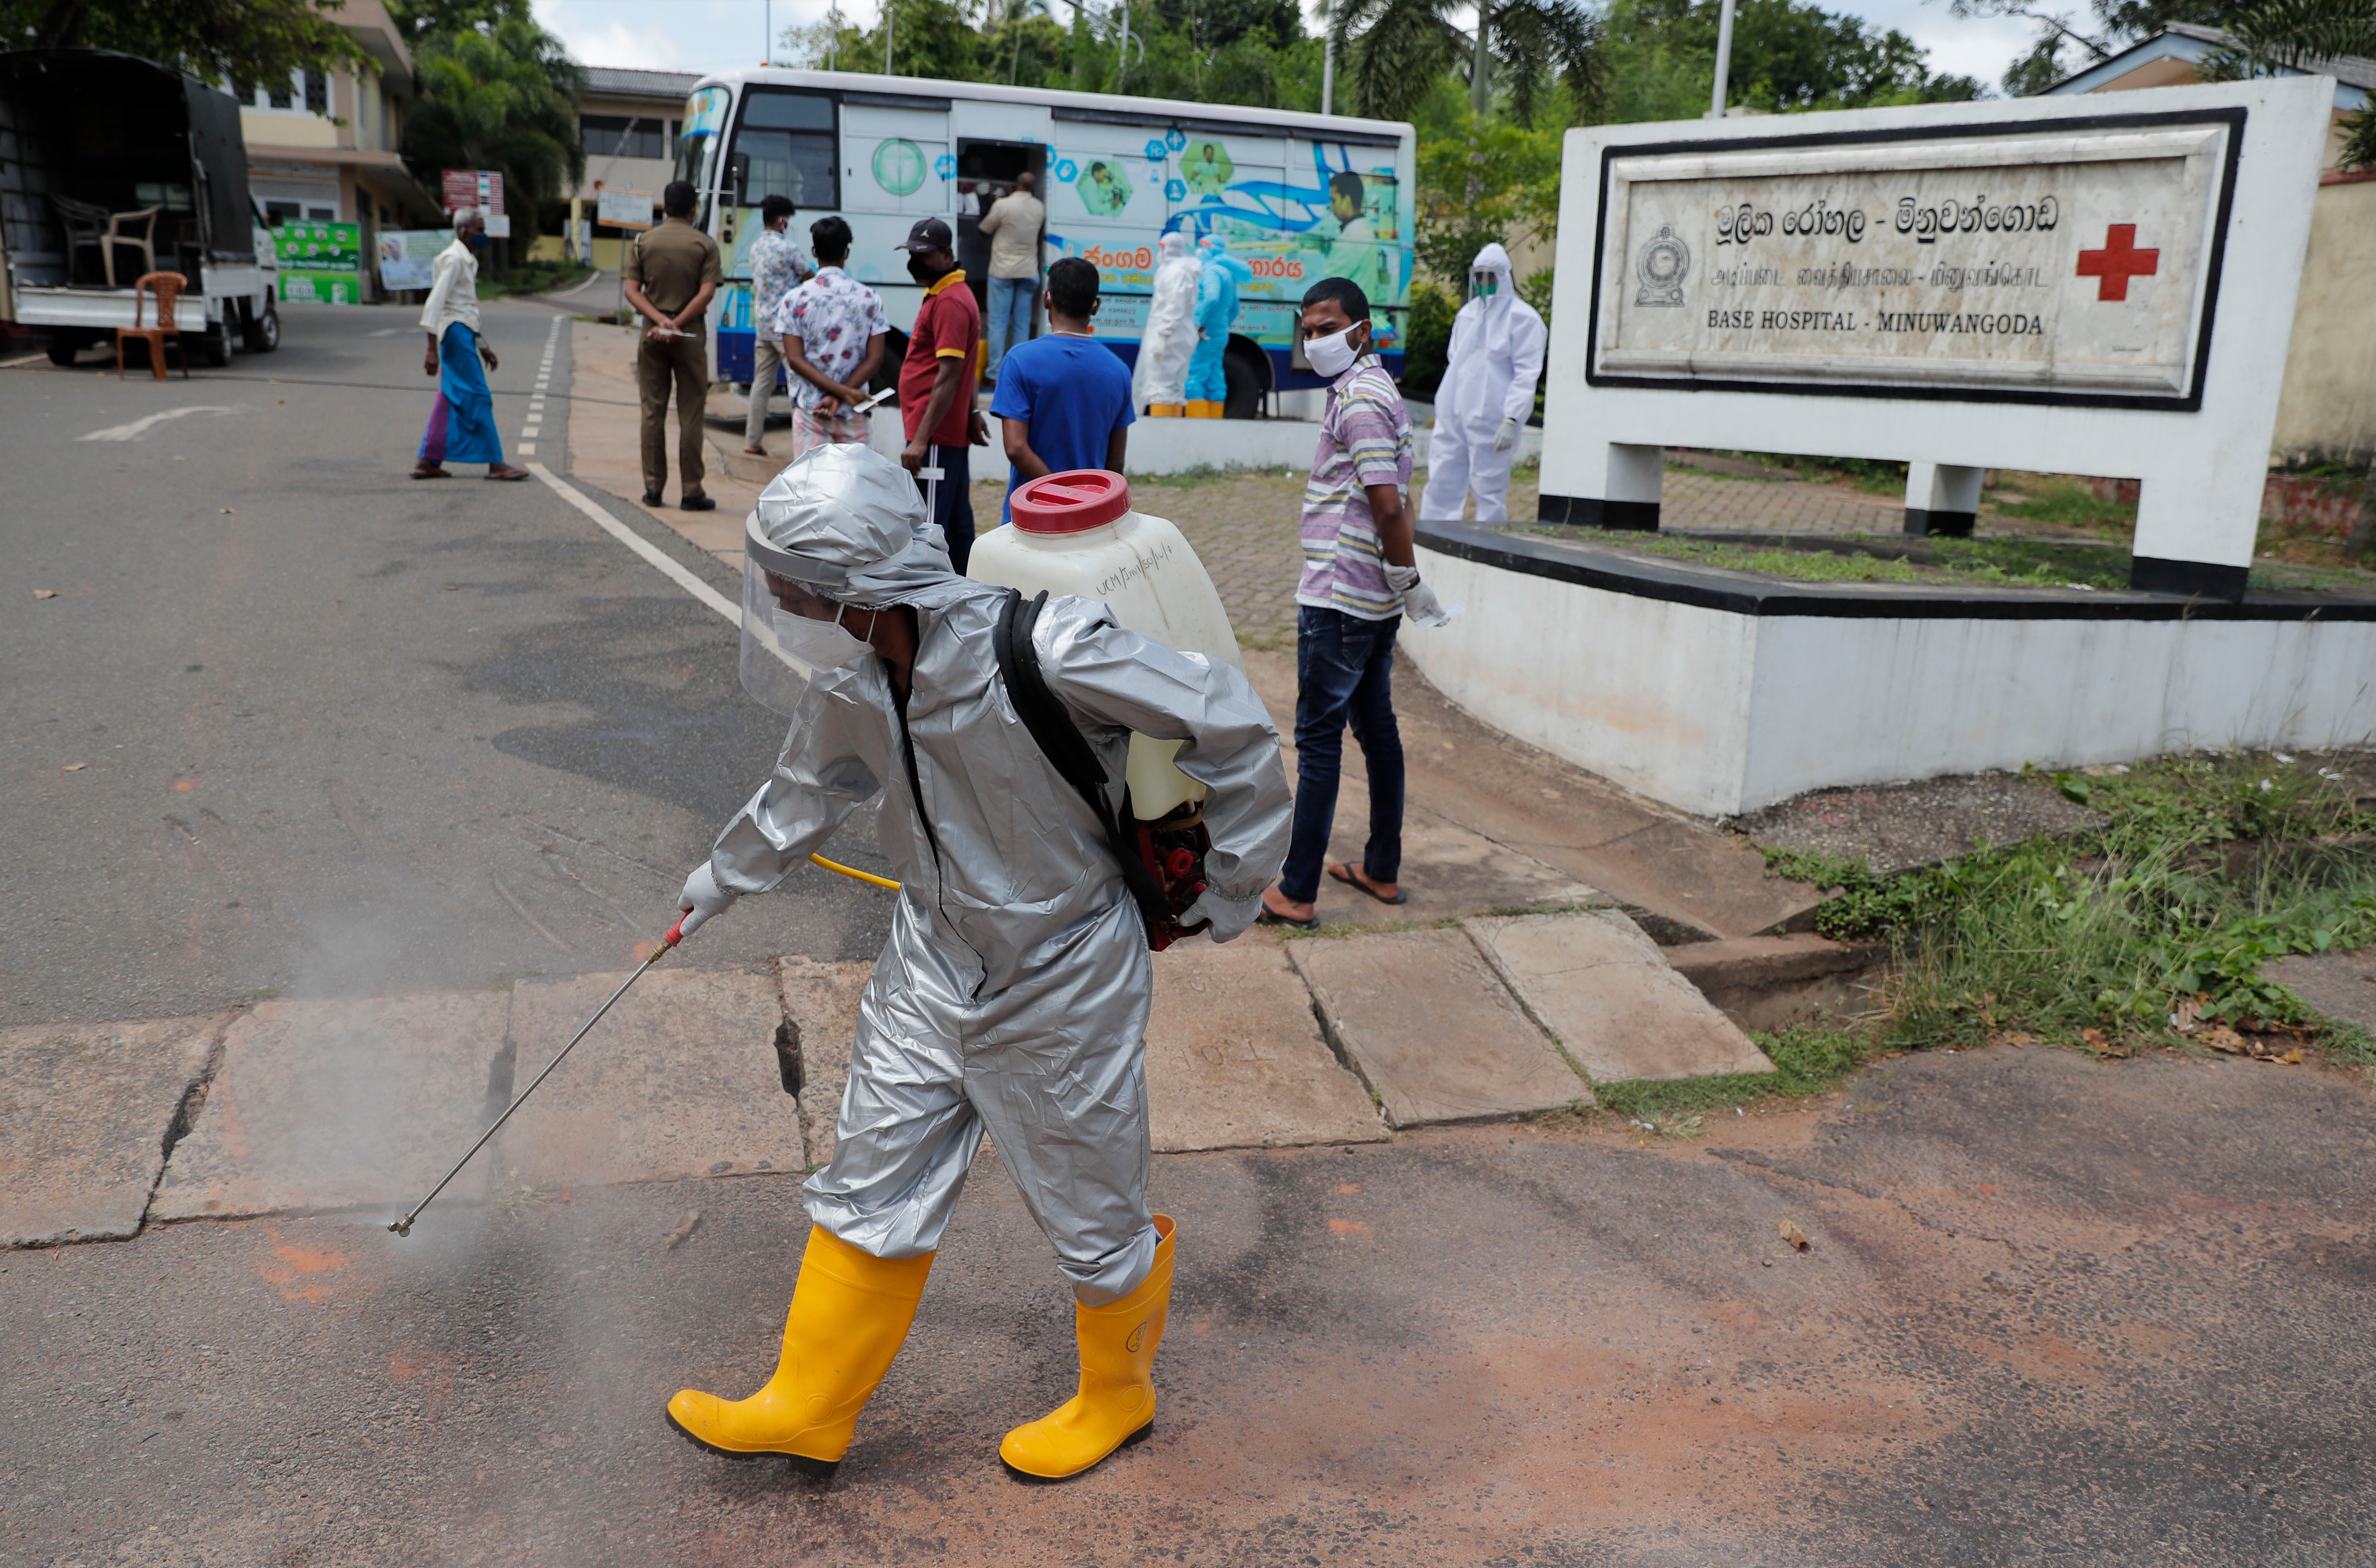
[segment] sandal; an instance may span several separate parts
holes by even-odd
[[[1351,887],[1385,905],[1399,906],[1408,903],[1408,891],[1401,888],[1391,897],[1382,895],[1354,874],[1349,861],[1325,867],[1329,877]]]
[[[1309,920],[1299,920],[1273,911],[1265,906],[1256,914],[1255,924],[1277,926],[1304,931],[1317,931],[1322,924],[1316,913]]]
[[[450,471],[439,466],[430,465],[417,465],[409,477],[417,480],[447,479],[453,477]]]

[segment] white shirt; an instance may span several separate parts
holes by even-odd
[[[422,313],[421,325],[430,335],[441,340],[447,327],[457,322],[479,333],[480,320],[475,287],[477,262],[468,244],[458,234],[453,244],[435,257],[433,264],[434,279]]]

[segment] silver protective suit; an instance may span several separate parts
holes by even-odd
[[[1145,1195],[1150,1156],[1143,1057],[1152,978],[1145,929],[1096,819],[1015,716],[1002,685],[992,636],[1006,590],[956,576],[905,471],[863,445],[816,447],[769,483],[747,530],[749,561],[846,605],[913,608],[921,635],[904,712],[879,658],[814,671],[798,683],[788,740],[769,778],[717,839],[710,864],[721,887],[741,895],[766,890],[824,844],[851,808],[883,790],[876,836],[899,881],[890,938],[864,991],[834,1158],[803,1189],[814,1222],[869,1253],[894,1259],[934,1252],[986,1129],[1084,1304],[1103,1305],[1138,1286],[1158,1243]],[[1273,721],[1243,675],[1228,665],[1162,647],[1117,625],[1102,605],[1068,596],[1048,603],[1034,640],[1045,683],[1072,713],[1119,790],[1130,731],[1182,741],[1176,766],[1207,787],[1208,884],[1249,919],[1288,849],[1290,804]],[[746,636],[745,669],[769,681],[785,664]]]

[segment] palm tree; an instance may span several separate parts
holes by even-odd
[[[1531,125],[1542,91],[1554,72],[1566,86],[1578,116],[1590,113],[1601,82],[1597,53],[1601,27],[1577,0],[1474,0],[1475,26],[1465,31],[1451,21],[1452,13],[1473,8],[1460,0],[1334,0],[1329,19],[1330,39],[1346,65],[1355,112],[1391,120],[1408,117],[1440,76],[1467,55],[1472,112],[1481,118],[1488,111],[1497,71],[1517,119]]]
[[[534,221],[539,204],[557,198],[567,184],[583,177],[585,164],[576,109],[585,90],[585,75],[556,38],[530,22],[509,16],[486,30],[467,29],[434,39],[419,55],[420,97],[406,121],[402,152],[412,171],[434,189],[438,171],[454,168],[501,171],[505,177],[505,208]]]
[[[2277,70],[2308,70],[2335,57],[2376,57],[2376,5],[2368,0],[2269,0],[2230,18],[2227,25],[2236,42],[2205,60],[2197,74],[2205,80],[2238,79],[2266,75]],[[2345,140],[2338,156],[2339,166],[2348,169],[2376,165],[2376,109],[2361,109],[2345,121]]]

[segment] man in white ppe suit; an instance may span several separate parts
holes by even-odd
[[[863,992],[833,1160],[803,1187],[811,1229],[773,1378],[745,1400],[684,1389],[668,1402],[670,1422],[701,1446],[731,1457],[784,1454],[811,1470],[839,1462],[861,1411],[903,1342],[969,1165],[987,1129],[1075,1294],[1080,1393],[1051,1414],[1006,1433],[1000,1457],[1019,1473],[1049,1479],[1080,1473],[1149,1429],[1156,1407],[1150,1368],[1165,1324],[1173,1265],[1173,1221],[1149,1211],[1144,1039],[1151,991],[1148,933],[1097,816],[1043,753],[1004,693],[993,639],[1011,590],[956,576],[912,481],[896,462],[860,445],[814,447],[767,484],[746,528],[743,684],[792,722],[775,769],[685,883],[686,929],[781,880],[879,789],[878,840],[900,882],[889,940]],[[1275,728],[1244,675],[1224,663],[1167,648],[1116,624],[1103,605],[1070,597],[1049,601],[1030,639],[1041,677],[1119,790],[1130,732],[1182,741],[1176,766],[1207,788],[1206,890],[1180,921],[1226,941],[1251,923],[1287,849],[1290,806]]]
[[[1459,519],[1467,496],[1474,495],[1478,523],[1508,521],[1506,496],[1516,444],[1534,406],[1535,390],[1542,369],[1548,333],[1544,319],[1515,293],[1511,262],[1502,244],[1488,243],[1475,258],[1471,272],[1472,295],[1455,316],[1444,373],[1437,393],[1428,474],[1419,514],[1423,519]]]
[[[1162,259],[1156,272],[1147,317],[1134,369],[1133,405],[1154,417],[1181,417],[1184,412],[1185,390],[1189,363],[1198,343],[1195,316],[1202,267],[1184,232],[1175,230],[1161,236]]]

